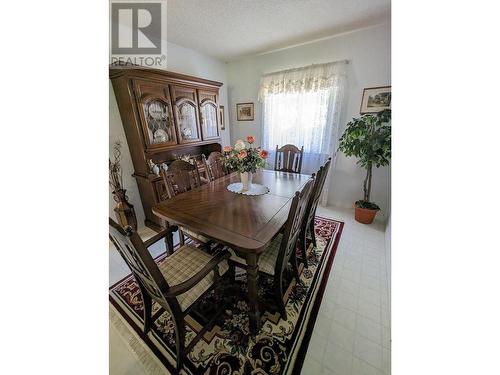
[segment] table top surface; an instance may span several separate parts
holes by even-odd
[[[291,201],[296,191],[300,191],[311,176],[309,175],[260,170],[253,177],[253,182],[269,187],[269,193],[257,196],[251,196],[234,193],[227,190],[227,186],[231,183],[240,181],[238,173],[233,173],[185,193],[180,194],[153,207],[153,213],[172,224],[178,224],[219,242],[225,244],[243,252],[252,252],[259,253],[263,251],[275,235],[280,231],[287,219]]]

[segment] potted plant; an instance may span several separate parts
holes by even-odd
[[[225,146],[223,150],[224,152],[226,165],[232,170],[237,170],[240,174],[240,178],[242,185],[242,191],[248,191],[252,183],[252,177],[256,170],[265,166],[269,151],[263,150],[259,147],[255,149],[252,145],[255,141],[254,136],[247,136],[247,141],[237,140],[234,147],[229,146]]]
[[[363,200],[359,200],[355,202],[355,218],[358,222],[369,224],[373,222],[376,214],[380,209],[378,205],[370,201],[370,197],[372,182],[372,168],[389,165],[391,155],[391,110],[386,110],[373,114],[366,114],[359,118],[354,118],[348,123],[344,133],[340,139],[339,150],[343,152],[346,156],[354,156],[358,158],[357,164],[366,169],[366,175],[363,186],[364,195]]]
[[[121,143],[117,140],[113,146],[113,161],[109,158],[109,183],[113,190],[112,192],[114,200],[117,203],[114,209],[116,217],[120,225],[124,227],[131,226],[135,232],[137,229],[137,221],[133,204],[128,202],[128,198],[126,195],[126,191],[123,187],[123,183],[121,163]]]

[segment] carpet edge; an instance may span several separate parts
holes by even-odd
[[[314,328],[326,287],[328,283],[328,278],[332,268],[344,226],[344,222],[339,220],[327,218],[325,219],[333,220],[341,224],[337,234],[332,244],[332,251],[333,253],[327,261],[326,268],[321,281],[320,282],[320,289],[317,294],[310,316],[309,320],[307,323],[306,331],[300,345],[299,352],[296,357],[293,368],[290,375],[300,375],[305,359]]]
[[[127,327],[129,326],[111,303],[109,305],[109,319],[115,330],[129,350],[133,353],[136,358],[141,364],[145,372],[150,375],[164,375],[167,370],[165,367],[147,345],[134,331],[132,327]]]

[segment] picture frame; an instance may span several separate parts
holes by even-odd
[[[254,105],[253,101],[248,103],[237,103],[236,105],[237,117],[237,121],[253,121],[254,119]]]
[[[391,108],[391,86],[380,86],[376,87],[364,88],[363,93],[360,109],[360,114],[378,113],[383,110]]]
[[[220,128],[221,130],[225,130],[225,122],[224,107],[223,105],[219,105],[219,122]]]

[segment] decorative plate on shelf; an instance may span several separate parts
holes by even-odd
[[[166,131],[162,129],[158,129],[154,134],[154,142],[157,143],[165,142],[169,140],[169,139],[168,135]]]
[[[269,192],[269,188],[263,185],[259,184],[253,184],[255,183],[250,184],[249,189],[250,190],[244,191],[243,190],[243,185],[241,182],[238,182],[227,185],[227,190],[238,194],[255,196],[258,195],[263,195],[268,193]]]
[[[193,138],[192,137],[192,132],[191,128],[186,127],[182,129],[182,134],[185,139]]]
[[[164,106],[158,102],[154,102],[150,103],[148,107],[148,112],[151,117],[156,120],[162,120],[166,118],[167,117],[166,110],[165,106]]]

